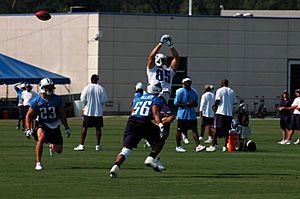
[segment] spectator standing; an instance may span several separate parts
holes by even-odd
[[[181,147],[181,135],[183,132],[187,132],[188,130],[192,130],[193,136],[194,142],[195,140],[196,147],[195,151],[200,152],[205,149],[205,146],[202,146],[199,142],[199,135],[197,129],[197,117],[195,109],[198,105],[198,95],[196,91],[191,86],[192,82],[191,78],[187,77],[182,80],[183,88],[179,90],[176,94],[174,101],[174,106],[178,107],[177,116],[177,121],[176,144],[176,149],[175,147],[176,152],[186,152],[186,150],[185,149]]]
[[[204,142],[207,143],[211,143],[212,141],[213,130],[212,129],[214,122],[214,114],[213,107],[215,100],[215,95],[212,91],[212,89],[211,85],[206,85],[204,86],[205,92],[201,97],[199,112],[200,110],[200,117],[202,118],[202,122],[201,127],[203,127],[207,133],[208,135],[208,139]],[[199,141],[201,141],[204,135],[203,134],[199,136]]]
[[[26,130],[25,129],[25,116],[26,116],[24,112],[24,108],[23,104],[22,93],[25,89],[25,84],[22,80],[22,82],[17,83],[13,85],[15,90],[17,93],[18,109],[19,116],[17,124],[17,127],[16,127],[19,131],[21,123],[22,121],[22,131]]]
[[[279,111],[280,122],[280,126],[282,134],[282,140],[277,144],[285,144],[286,142],[287,136],[291,126],[291,111],[287,109],[283,109]],[[292,103],[292,101],[290,97],[288,92],[286,91],[284,91],[281,95],[281,99],[279,105],[279,109],[281,109],[281,107],[291,107]]]
[[[98,151],[102,150],[102,146],[100,144],[102,135],[102,131],[101,129],[103,126],[103,110],[105,103],[107,100],[107,96],[104,87],[98,84],[99,78],[98,74],[93,74],[91,77],[91,84],[87,85],[83,90],[81,94],[80,99],[84,104],[83,113],[83,121],[81,133],[80,138],[80,144],[76,147],[73,149],[76,151],[84,151],[85,149],[85,145],[84,145],[87,132],[88,128],[95,127],[96,129],[96,143],[95,150]]]
[[[215,131],[213,134],[213,139],[212,146],[209,147],[205,150],[211,152],[216,151],[217,145],[217,137],[220,138],[224,137],[225,142],[224,140],[223,152],[227,151],[227,147],[229,130],[231,129],[231,125],[233,117],[233,106],[235,102],[235,94],[234,90],[228,87],[229,83],[230,82],[226,79],[225,79],[221,81],[221,88],[219,88],[216,92],[214,107],[215,115]]]
[[[300,89],[296,89],[295,92],[296,97],[293,102],[291,106],[289,107],[280,107],[279,109],[280,111],[285,110],[293,110],[293,114],[292,115],[290,131],[288,133],[288,138],[286,139],[284,144],[288,145],[292,144],[292,137],[294,133],[294,131],[297,131],[298,133],[298,138],[296,142],[294,142],[294,144],[300,144]]]

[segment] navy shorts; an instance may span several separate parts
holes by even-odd
[[[218,138],[220,138],[228,136],[229,130],[231,129],[232,117],[233,116],[228,116],[217,114],[215,116],[215,120],[216,134]]]
[[[195,120],[186,120],[178,119],[177,122],[177,131],[181,133],[183,132],[187,132],[188,130],[192,130],[193,132],[197,132],[197,119]]]
[[[152,145],[156,143],[160,140],[159,131],[160,131],[158,126],[153,123],[149,120],[144,120],[139,118],[131,117],[130,117],[127,122],[126,129],[125,127],[123,142],[123,146],[129,149],[136,148],[138,144],[141,140],[142,138],[145,139]]]
[[[58,128],[52,129],[48,127],[44,124],[40,123],[40,125],[37,121],[36,126],[32,134],[36,141],[38,140],[37,131],[40,127],[41,128],[45,131],[45,143],[55,144],[59,145],[63,145],[63,139],[61,134],[60,125]]]
[[[284,117],[280,118],[280,128],[282,129],[286,129],[290,130],[291,124],[291,117]]]
[[[97,116],[89,116],[83,115],[83,122],[82,126],[85,128],[94,127],[98,128],[98,129],[103,127],[103,116],[95,117]]]
[[[205,126],[209,125],[213,126],[214,124],[214,118],[203,116],[202,119],[201,127],[205,127]]]
[[[300,115],[298,114],[294,114],[292,115],[291,124],[291,128],[289,129],[294,130],[300,130]]]

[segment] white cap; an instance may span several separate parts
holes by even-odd
[[[143,89],[143,84],[141,82],[137,82],[135,86],[135,88],[136,90],[141,89]]]
[[[182,83],[189,81],[193,82],[192,81],[191,78],[187,77],[186,79],[185,77],[182,81]]]

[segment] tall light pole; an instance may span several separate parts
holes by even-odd
[[[189,16],[193,15],[192,14],[192,0],[189,0]]]

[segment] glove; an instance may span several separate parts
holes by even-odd
[[[168,34],[169,37],[165,40],[165,44],[167,44],[171,49],[173,47],[173,43],[171,38]]]
[[[160,133],[160,138],[165,140],[167,138],[168,134],[168,133],[164,128],[163,124],[161,123],[159,123]]]
[[[65,129],[66,137],[69,138],[71,134],[70,128],[68,127],[66,128]]]
[[[33,130],[31,129],[26,129],[24,133],[25,133],[26,137],[29,139],[31,139],[31,134],[32,136]]]
[[[160,43],[162,44],[166,44],[166,41],[170,39],[170,35],[163,35],[160,39]]]

